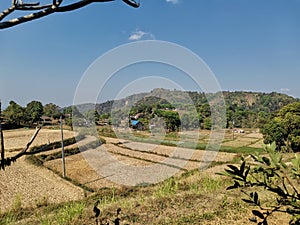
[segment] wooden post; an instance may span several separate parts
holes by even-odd
[[[5,169],[5,156],[4,141],[2,126],[2,118],[1,111],[2,113],[1,108],[1,99],[0,102],[0,144],[1,160],[1,165],[0,165],[3,170]]]
[[[64,144],[63,129],[63,125],[62,116],[60,116],[60,124],[61,134],[62,142],[61,140],[62,152],[62,164],[63,174],[63,178],[66,178],[66,174],[65,161],[64,148]]]
[[[235,125],[235,121],[233,119],[232,124],[233,131],[232,129],[233,136],[232,139],[233,137],[233,141],[235,137],[234,136],[235,128],[234,130]]]

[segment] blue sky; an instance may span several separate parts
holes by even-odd
[[[23,106],[35,99],[45,104],[51,102],[61,106],[66,106],[72,104],[75,91],[81,78],[89,66],[99,57],[111,49],[123,44],[150,39],[173,42],[189,49],[202,58],[214,73],[220,85],[223,90],[243,90],[269,92],[273,91],[285,93],[300,98],[300,0],[168,0],[141,0],[141,7],[137,9],[129,7],[120,0],[107,3],[95,3],[73,12],[56,14],[0,31],[0,98],[6,107],[11,99]],[[98,97],[101,101],[112,98],[116,90],[110,95],[108,91],[116,88],[111,84],[107,90],[107,95]],[[164,73],[168,73],[158,65],[152,75],[159,76],[159,69]],[[187,84],[184,88],[194,90],[195,86]],[[187,78],[182,75],[182,83]],[[171,69],[169,73],[178,73]],[[113,81],[118,83],[118,78]],[[142,73],[143,69],[138,67]],[[168,74],[171,80],[172,75]]]

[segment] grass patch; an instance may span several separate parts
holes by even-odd
[[[249,146],[237,147],[221,146],[220,151],[222,152],[235,153],[248,154],[252,154],[257,152],[258,153],[262,153],[263,151],[263,149],[261,148],[247,147]]]
[[[178,190],[178,185],[179,185],[177,180],[173,176],[162,183],[158,188],[155,193],[155,196],[160,197],[169,196],[175,194]]]
[[[5,214],[4,213],[1,217],[0,215],[0,225],[14,225],[18,219],[14,212],[9,212]]]
[[[204,191],[204,192],[211,193],[218,191],[224,188],[226,184],[224,184],[224,179],[218,178],[214,179],[208,176],[204,176],[200,181],[200,189]]]
[[[45,225],[50,225],[54,224],[63,225],[80,224],[80,222],[78,222],[81,218],[83,215],[85,207],[86,209],[86,204],[83,202],[69,202],[71,203],[66,203],[54,209],[52,205],[52,213],[51,213],[44,215],[38,214],[40,215],[36,215],[38,219],[38,224]]]

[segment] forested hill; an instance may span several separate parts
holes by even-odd
[[[237,91],[233,92],[228,91],[224,91],[223,95],[228,109],[235,110],[249,110],[253,112],[261,112],[272,113],[277,111],[284,106],[291,103],[295,102],[300,101],[300,99],[294,98],[285,94],[274,92],[270,93],[254,92]],[[108,101],[104,103],[97,104],[96,109],[100,114],[106,113],[110,113],[113,104],[124,105],[127,103],[128,105],[143,104],[148,105],[159,104],[159,101],[164,104],[164,96],[173,96],[177,98],[184,96],[183,94],[188,94],[189,96],[196,106],[207,104],[207,97],[204,93],[194,92],[184,92],[176,90],[171,91],[166,89],[155,89],[149,93],[142,93],[136,94],[129,96],[124,99],[113,101]],[[158,100],[159,96],[162,99]]]
[[[248,109],[255,112],[261,112],[259,111],[270,112],[275,112],[279,110],[281,108],[286,105],[294,102],[299,101],[299,100],[285,94],[273,92],[271,93],[249,92],[243,92],[239,91],[241,92],[223,92],[224,98],[228,106],[235,106],[240,107],[244,109]]]
[[[232,92],[228,91],[224,91],[223,94],[225,102],[226,102],[228,127],[232,126],[232,121],[235,121],[235,127],[260,127],[275,113],[284,106],[294,102],[300,101],[300,100],[292,97],[285,94],[273,92],[271,93],[251,92],[239,91]],[[175,98],[177,102],[181,98],[183,103],[188,95],[196,107],[200,115],[203,119],[208,118],[210,113],[207,98],[212,94],[205,95],[204,93],[194,92],[184,92],[176,90],[170,90],[159,88],[160,89],[155,89],[148,93],[142,93],[129,96],[124,99],[113,101],[109,101],[96,105],[96,109],[99,114],[110,114],[113,105],[117,105],[116,108],[120,109],[127,106],[132,108],[131,113],[136,113],[143,112],[147,108],[148,112],[151,108],[161,105],[169,105],[169,108],[172,107],[166,99]]]

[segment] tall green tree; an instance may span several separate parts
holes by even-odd
[[[59,106],[56,105],[52,103],[47,103],[49,104],[44,105],[43,110],[43,114],[46,116],[52,117],[52,118],[56,119],[60,117]]]
[[[296,152],[300,151],[300,102],[296,102],[283,107],[278,113],[276,117],[271,120],[265,126],[262,130],[263,136],[264,134],[265,143],[271,143],[275,141],[279,149],[280,148],[285,147],[292,150]]]
[[[9,105],[2,113],[3,113],[4,120],[10,124],[15,125],[19,125],[24,122],[25,109],[19,105],[15,102],[10,100]]]
[[[30,101],[32,102],[28,103],[25,109],[25,113],[28,121],[31,125],[32,124],[39,121],[41,116],[43,115],[43,106],[41,102],[37,101]]]

